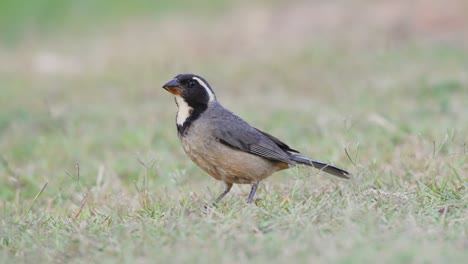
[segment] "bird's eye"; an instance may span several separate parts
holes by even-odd
[[[190,81],[187,83],[187,87],[190,88],[194,87],[195,85],[195,81]]]

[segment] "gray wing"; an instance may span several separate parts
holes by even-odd
[[[291,152],[299,153],[299,151],[293,149],[288,146],[288,145],[281,141],[277,138],[273,136],[268,133],[262,131],[256,128],[255,129],[267,137],[271,140],[279,147],[284,151]]]
[[[236,149],[263,157],[271,160],[280,161],[291,164],[295,163],[290,157],[286,151],[295,151],[274,137],[259,130],[253,127],[237,116],[229,112],[229,113],[213,120],[216,124],[216,128],[213,132],[213,136],[222,143]],[[273,141],[277,141],[282,144],[279,145]],[[282,146],[286,146],[286,149],[282,150]]]

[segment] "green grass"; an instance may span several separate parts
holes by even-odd
[[[195,12],[182,23],[173,9],[162,12],[162,17],[131,20],[132,12],[117,13],[106,29],[91,28],[84,36],[67,33],[68,25],[54,29],[38,25],[45,35],[26,40],[17,38],[19,45],[1,44],[0,52],[0,262],[5,263],[117,263],[215,262],[230,263],[250,262],[261,263],[464,263],[468,256],[467,148],[468,132],[468,53],[461,41],[441,41],[414,38],[397,41],[390,46],[383,45],[379,35],[368,41],[347,32],[318,39],[305,28],[285,32],[273,30],[282,23],[246,30],[259,17],[253,6],[241,6],[235,10],[224,10],[216,15],[212,8]],[[217,208],[205,208],[222,190],[223,186],[196,167],[184,154],[177,137],[174,121],[176,109],[172,96],[159,87],[178,72],[200,73],[209,81],[223,104],[256,126],[280,138],[305,154],[338,165],[354,173],[354,179],[347,181],[338,180],[307,168],[296,168],[276,174],[261,183],[255,205],[246,205],[249,186],[236,186]],[[135,4],[135,16],[146,17],[145,0]],[[58,5],[53,19],[58,19],[74,8]],[[266,9],[283,10],[279,4]],[[29,7],[35,15],[40,9]]]

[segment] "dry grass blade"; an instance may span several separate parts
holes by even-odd
[[[48,185],[48,181],[47,180],[41,189],[36,195],[33,200],[29,208],[25,214],[25,215],[29,214],[29,213],[32,209],[34,205],[39,197],[43,192],[47,186]]]
[[[88,196],[89,192],[89,190],[88,190],[83,198],[82,198],[80,207],[79,207],[78,211],[77,211],[72,219],[72,221],[75,221],[79,216],[81,214],[84,207],[87,203]]]

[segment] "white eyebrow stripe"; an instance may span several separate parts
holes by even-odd
[[[204,87],[209,97],[209,102],[211,102],[215,100],[215,97],[213,93],[206,83],[204,81],[197,77],[192,77],[192,79],[196,80],[200,85]]]

